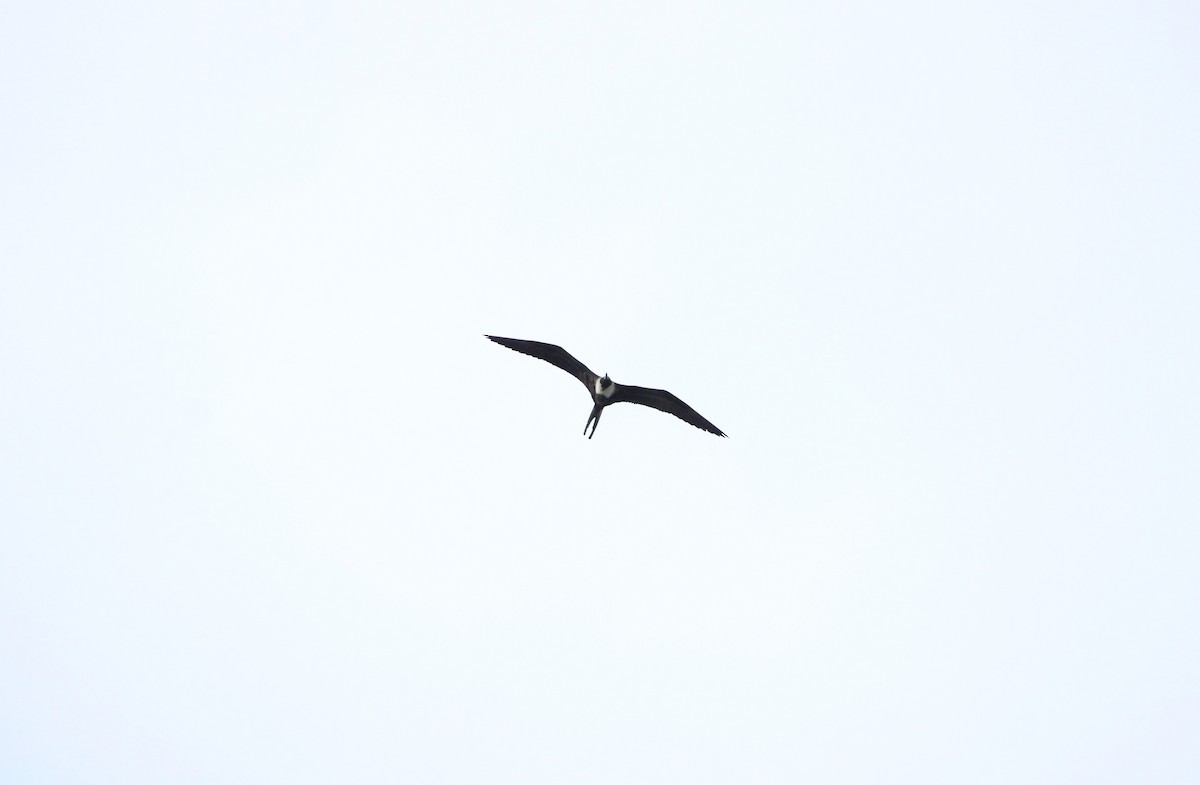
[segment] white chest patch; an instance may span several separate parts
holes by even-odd
[[[607,388],[602,387],[603,382],[602,379],[598,378],[595,383],[595,388],[596,394],[600,395],[606,398],[610,398],[615,391],[616,384],[611,382]]]

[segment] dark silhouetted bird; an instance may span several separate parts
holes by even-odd
[[[589,439],[593,436],[602,412],[606,406],[621,402],[628,402],[650,407],[671,414],[696,427],[722,437],[727,437],[722,431],[673,394],[664,390],[652,389],[615,383],[606,375],[600,377],[559,346],[541,342],[500,337],[487,335],[490,340],[511,349],[545,361],[562,369],[581,381],[591,394],[594,405],[584,429],[586,435],[589,425],[592,430]]]

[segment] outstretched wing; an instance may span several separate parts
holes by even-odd
[[[612,402],[629,402],[646,406],[671,414],[696,427],[724,438],[727,435],[676,396],[667,391],[627,385],[617,385]]]
[[[535,341],[508,338],[486,335],[491,340],[501,345],[511,349],[545,361],[562,369],[578,379],[588,388],[590,394],[593,390],[595,381],[598,377],[583,364],[559,346]]]

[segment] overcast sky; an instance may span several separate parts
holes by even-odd
[[[10,3],[0,11],[0,775],[4,784],[657,783],[1196,783],[1200,770],[1200,11],[1187,2],[810,3]],[[672,390],[731,436],[725,441],[642,406],[612,407],[590,442],[581,434],[592,402],[567,373],[484,340],[484,333],[554,342],[616,381]]]

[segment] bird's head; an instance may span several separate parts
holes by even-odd
[[[606,399],[612,396],[615,391],[615,385],[607,374],[601,378],[596,379],[595,384],[595,390],[594,394],[601,396]]]

